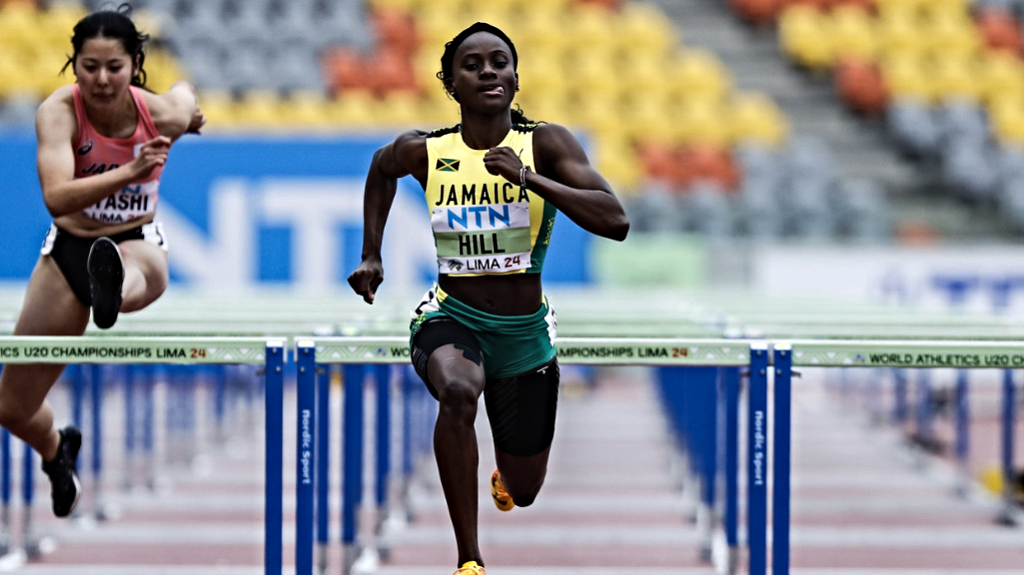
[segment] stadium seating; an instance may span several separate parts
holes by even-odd
[[[1019,177],[1006,173],[1002,163],[991,160],[1007,150],[1020,150],[1024,142],[1024,0],[868,0],[851,4],[837,0],[779,0],[775,3],[734,0],[731,4],[738,18],[765,28],[774,23],[781,55],[814,76],[833,74],[838,101],[863,117],[880,116],[896,152],[920,162],[928,169],[938,166],[942,182],[952,195],[972,205],[991,206],[1005,200],[1006,213],[1020,214]]]
[[[683,229],[699,233],[814,235],[845,233],[839,223],[809,227],[829,200],[810,196],[827,194],[833,181],[808,164],[801,164],[787,116],[766,94],[739,90],[725,64],[716,55],[686,43],[675,26],[654,3],[601,0],[370,0],[135,0],[140,27],[153,35],[147,68],[152,88],[160,91],[182,77],[196,83],[209,122],[206,131],[361,131],[441,127],[457,120],[457,105],[446,96],[436,77],[442,46],[462,27],[475,20],[493,21],[515,38],[520,52],[522,90],[516,99],[529,117],[568,124],[586,141],[593,160],[624,198],[642,200],[656,187],[667,191]],[[72,78],[56,78],[67,51],[67,31],[80,16],[103,5],[101,0],[68,1],[59,3],[3,2],[0,37],[0,119],[24,118],[23,93],[36,100]],[[841,57],[873,58],[886,48],[876,22],[866,14],[866,0],[732,2],[757,13],[754,19],[785,18],[793,30],[792,53],[811,67],[826,71]],[[797,201],[807,222],[773,220],[764,200],[778,208],[786,185],[806,191],[807,199]],[[1013,83],[1012,63],[993,60],[980,90],[991,96]],[[787,167],[784,174],[767,175],[746,162],[757,153]],[[702,226],[684,216],[690,208],[712,214],[724,205],[734,212],[733,217],[701,220]],[[909,78],[904,92],[919,91],[932,102],[934,78]],[[879,109],[888,92],[854,94],[862,109]],[[1015,133],[1012,109],[1003,104],[1004,134]],[[41,63],[40,37],[47,38],[48,61]],[[31,66],[14,54],[32,53]],[[39,69],[54,69],[54,78],[38,74]],[[888,66],[878,65],[875,76],[888,74]],[[919,51],[926,52],[921,36],[914,36]]]

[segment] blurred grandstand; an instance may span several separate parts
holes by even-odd
[[[529,117],[570,125],[587,139],[593,159],[627,202],[637,230],[692,233],[708,237],[883,243],[924,238],[1012,238],[1024,235],[1024,0],[501,0],[134,0],[140,27],[155,37],[146,61],[151,87],[159,92],[183,77],[197,84],[209,123],[206,132],[299,133],[389,132],[412,127],[428,129],[457,122],[457,109],[434,76],[443,44],[469,23],[484,19],[504,28],[518,45],[522,86],[518,100]],[[68,54],[70,31],[77,19],[111,0],[0,0],[0,128],[29,129],[39,100],[74,76],[57,76]]]

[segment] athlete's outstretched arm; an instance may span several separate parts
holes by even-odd
[[[630,225],[628,218],[622,205],[603,176],[592,166],[577,139],[565,127],[555,124],[541,124],[536,129],[534,140],[534,159],[539,164],[524,174],[527,188],[548,201],[583,229],[591,233],[607,238],[620,241],[625,239]],[[521,183],[520,170],[522,163],[509,147],[490,150],[484,159],[492,173],[500,174],[515,184]]]
[[[397,179],[411,174],[424,182],[426,162],[426,149],[423,132],[411,131],[402,134],[395,140],[376,151],[369,167],[364,189],[364,227],[361,263],[349,277],[348,281],[353,290],[369,304],[373,303],[376,290],[384,279],[381,252],[384,231],[397,189]]]
[[[160,133],[175,140],[185,133],[200,133],[201,128],[205,125],[206,119],[200,108],[195,88],[188,81],[179,81],[174,84],[163,94],[144,93],[155,124]]]

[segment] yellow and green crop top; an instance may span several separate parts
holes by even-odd
[[[473,150],[465,144],[457,126],[432,132],[426,139],[429,167],[425,192],[437,254],[438,273],[456,276],[469,276],[517,273],[541,273],[557,211],[553,206],[535,194],[502,177],[488,173],[482,160],[487,150]],[[533,137],[536,124],[515,124],[498,147],[512,147],[526,166],[533,167]]]

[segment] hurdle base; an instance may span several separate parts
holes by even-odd
[[[355,566],[361,554],[361,548],[356,543],[344,543],[342,549],[342,575],[348,575],[352,574]]]

